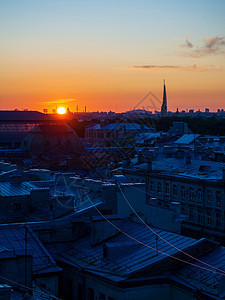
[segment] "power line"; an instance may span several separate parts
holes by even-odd
[[[155,248],[148,245],[133,237],[115,225],[109,220],[99,211],[97,207],[94,206],[98,213],[110,224],[119,231],[128,237],[137,242],[148,248],[166,256],[176,260],[193,266],[210,272],[215,273],[222,276],[225,276],[225,272],[222,270],[218,269],[220,271],[219,273],[218,271],[214,271],[205,267],[196,265],[196,264],[186,261],[177,257],[171,255],[159,250],[155,249]],[[87,196],[92,204],[92,205],[94,204],[91,200],[88,195]],[[216,270],[217,268],[214,267],[210,265],[209,266]],[[201,262],[200,260],[199,262]],[[203,261],[202,263],[204,263]]]
[[[28,287],[22,284],[12,280],[0,275],[0,278],[4,279],[4,280],[12,283],[16,285],[31,291],[34,291],[42,295],[42,296],[51,297],[46,299],[64,300],[53,295],[49,295],[46,290],[46,293],[42,291],[39,291],[36,289]]]
[[[224,277],[225,275],[225,271],[224,271],[213,266],[196,258],[177,247],[162,237],[153,229],[147,224],[145,222],[138,214],[136,211],[127,199],[121,188],[119,184],[118,185],[118,186],[125,200],[129,206],[142,223],[158,237],[168,244],[169,245],[182,253],[195,260],[212,268],[219,271],[224,273]]]

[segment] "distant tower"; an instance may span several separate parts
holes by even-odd
[[[165,78],[164,81],[164,85],[163,98],[163,102],[161,108],[161,116],[166,116],[167,114],[167,97],[166,93]]]

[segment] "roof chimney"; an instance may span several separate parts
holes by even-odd
[[[106,215],[104,216],[93,216],[91,219],[91,241],[93,246],[97,245],[104,241],[105,240],[118,234],[119,234],[121,228],[122,231],[123,220],[123,216],[113,215]]]

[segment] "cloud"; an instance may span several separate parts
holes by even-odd
[[[185,38],[185,42],[179,46],[182,48],[184,48],[189,49],[195,47],[193,45],[189,40],[189,36],[186,36]]]
[[[133,69],[175,69],[179,68],[179,66],[173,65],[143,65],[139,66],[138,65],[130,67]]]
[[[181,54],[182,56],[196,58],[201,58],[206,56],[215,55],[215,56],[220,55],[224,55],[225,53],[225,36],[221,37],[215,36],[216,37],[205,38],[203,39],[203,43],[201,46],[193,47],[182,47],[190,50]],[[189,42],[187,39],[186,45],[188,41]]]
[[[222,70],[222,67],[218,67],[214,65],[205,65],[199,66],[195,64],[191,65],[139,65],[141,66],[136,65],[129,68],[131,69],[150,70],[155,71],[162,70],[162,69],[174,71],[196,71],[201,72],[214,71],[218,71]]]
[[[56,99],[58,100],[48,101],[44,101],[41,103],[50,104],[60,104],[72,102],[77,100],[75,99]]]

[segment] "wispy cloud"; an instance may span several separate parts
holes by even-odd
[[[172,65],[139,65],[141,66],[136,65],[131,67],[133,69],[178,69],[179,67],[180,66]]]
[[[189,49],[195,47],[193,45],[189,40],[189,36],[186,36],[185,39],[184,43],[179,46],[182,48],[184,48]]]
[[[72,102],[77,100],[75,99],[55,99],[57,100],[48,101],[44,101],[41,103],[50,104],[60,104]]]
[[[188,37],[185,38],[185,44],[179,45],[183,48],[185,48],[188,50],[184,52],[181,55],[186,57],[201,58],[206,56],[215,55],[215,56],[220,55],[224,55],[225,53],[225,36],[220,37],[216,36],[212,37],[203,39],[203,44],[199,46],[195,46],[191,43],[190,43],[188,39]],[[188,46],[189,43],[192,46]]]
[[[199,66],[195,64],[191,65],[138,65],[140,66],[136,65],[129,68],[131,69],[150,70],[155,71],[162,70],[162,69],[174,71],[196,71],[201,72],[214,71],[218,71],[222,70],[222,67],[218,67],[214,65],[205,65]]]

